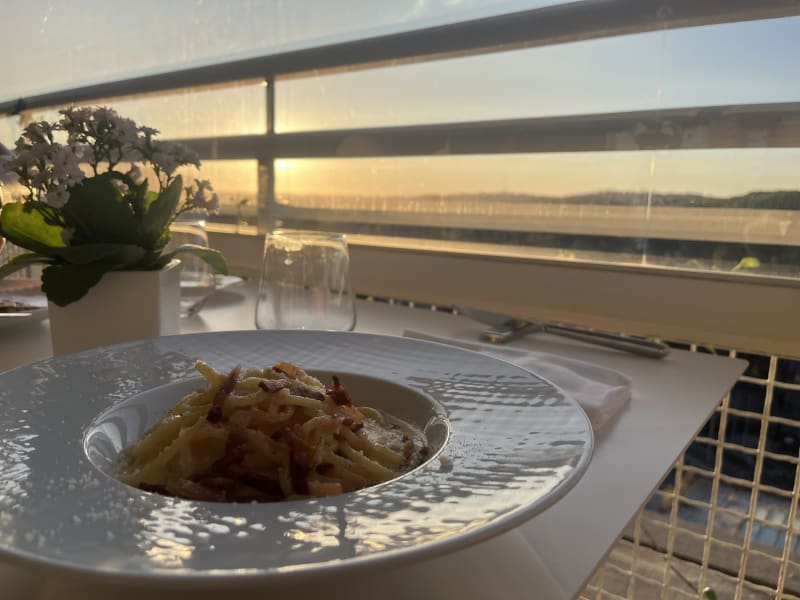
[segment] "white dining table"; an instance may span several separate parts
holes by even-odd
[[[514,342],[512,347],[578,359],[620,371],[632,380],[632,401],[596,436],[594,452],[588,468],[575,486],[556,503],[517,528],[480,543],[432,559],[378,568],[365,572],[292,583],[290,588],[268,590],[295,598],[346,598],[376,596],[384,600],[398,598],[519,599],[563,600],[577,597],[631,519],[635,516],[747,365],[742,360],[675,349],[664,359],[652,359],[536,333]],[[214,590],[147,587],[74,577],[35,564],[0,562],[0,597],[6,600],[114,599],[220,598],[220,590]],[[442,312],[359,300],[357,331],[397,336],[409,330],[474,342],[485,327],[464,317]],[[181,333],[254,329],[255,287],[249,282],[214,294],[198,314],[182,320]],[[47,319],[0,329],[0,372],[52,356]],[[265,591],[251,585],[246,588],[229,587],[223,592],[226,599],[266,597]]]

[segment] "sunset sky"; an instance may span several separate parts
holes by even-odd
[[[277,89],[276,131],[289,131],[547,116],[740,103],[795,102],[800,99],[796,60],[800,53],[800,17],[650,33],[280,82]],[[0,42],[0,100],[41,91],[290,48],[559,2],[515,2],[464,0],[241,2],[218,0],[125,3],[88,0],[80,4],[37,0],[15,4],[13,24],[6,18]],[[610,152],[508,156],[302,161],[278,162],[278,190],[286,193],[399,194],[505,192],[562,195],[609,189],[687,192],[724,196],[760,189],[800,188],[799,151],[795,149],[656,152]],[[120,111],[141,123],[161,128],[164,138],[261,133],[266,130],[262,87],[257,83],[228,89],[114,104]],[[254,194],[257,181],[253,162],[224,166],[208,163],[207,172],[220,190]],[[19,130],[15,119],[0,119],[0,141],[10,146]]]

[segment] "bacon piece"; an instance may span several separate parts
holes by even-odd
[[[240,366],[235,366],[227,376],[220,388],[215,395],[206,418],[209,422],[216,423],[221,422],[223,415],[223,407],[225,399],[228,397],[235,387],[240,371]]]
[[[329,393],[334,402],[338,405],[343,406],[352,406],[352,400],[349,394],[341,384],[338,376],[334,375],[332,376],[333,386]]]
[[[287,362],[280,362],[272,367],[272,370],[285,375],[292,379],[296,379],[305,375],[305,372],[297,366]]]
[[[302,384],[290,387],[290,393],[299,396],[318,400],[323,401],[325,397],[323,393],[319,390],[307,385]]]
[[[284,380],[278,380],[266,379],[264,380],[260,380],[258,383],[259,388],[268,393],[273,393],[285,388],[289,387],[289,383]]]
[[[413,452],[414,448],[413,441],[407,438],[404,443],[403,450],[403,454],[405,458],[409,458]]]
[[[235,366],[227,376],[225,380],[215,396],[212,404],[218,405],[222,405],[227,397],[233,390],[237,381],[240,370],[240,366]]]
[[[245,436],[240,430],[234,430],[229,433],[226,443],[225,452],[222,457],[216,460],[211,467],[206,475],[217,474],[223,474],[229,477],[234,477],[231,468],[237,466],[242,462],[247,451],[247,441]]]
[[[292,449],[290,452],[290,474],[293,490],[300,494],[309,494],[309,490],[307,478],[310,472],[308,456],[301,450],[296,450]]]
[[[308,444],[290,428],[286,427],[283,431],[283,436],[289,447],[289,468],[292,487],[295,492],[301,494],[308,494],[309,491],[307,478],[310,472],[310,463],[308,458],[309,452]]]

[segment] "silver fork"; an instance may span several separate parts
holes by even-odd
[[[544,332],[585,342],[624,351],[651,358],[663,358],[669,354],[670,348],[664,344],[643,338],[551,323],[525,320],[467,307],[454,306],[458,313],[491,326],[481,334],[481,339],[494,344],[504,344],[529,334],[539,332]]]

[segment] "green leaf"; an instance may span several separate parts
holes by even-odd
[[[160,269],[169,262],[170,258],[164,260],[160,250],[148,250],[142,259],[137,262],[136,269],[141,270],[156,270]]]
[[[154,191],[147,191],[145,194],[145,198],[144,209],[148,209],[150,206],[159,196],[158,192]]]
[[[709,587],[705,587],[702,592],[702,600],[717,600],[718,597],[715,591]]]
[[[146,178],[141,184],[132,186],[130,187],[131,205],[136,216],[141,219],[145,213],[147,207],[149,203],[148,198],[149,194],[147,190],[148,186],[148,181]]]
[[[51,262],[51,258],[35,253],[26,253],[17,255],[8,260],[4,265],[0,266],[0,279],[1,279],[17,271],[28,267],[34,264],[39,264],[43,263],[48,264]]]
[[[748,256],[741,259],[737,265],[731,270],[736,271],[740,269],[756,269],[762,265],[757,257]]]
[[[184,253],[193,255],[204,261],[216,271],[224,275],[229,274],[227,263],[223,255],[218,251],[204,246],[192,244],[183,244],[172,251],[162,255],[158,265],[162,267],[178,255]]]
[[[70,189],[70,197],[62,211],[67,226],[75,228],[75,239],[87,242],[106,242],[126,244],[138,244],[139,221],[118,190],[111,183],[112,179],[104,174],[87,179]]]
[[[183,190],[181,176],[177,176],[173,182],[153,201],[149,205],[142,224],[142,235],[143,245],[148,248],[156,247],[163,240],[171,222],[178,208]]]
[[[112,266],[96,263],[83,265],[52,265],[45,268],[42,273],[42,290],[50,301],[59,306],[65,306],[83,297],[89,291],[91,287],[98,283],[104,274],[111,270]]]
[[[24,203],[18,202],[4,204],[0,213],[0,232],[7,240],[16,245],[42,255],[49,256],[53,254],[53,249],[66,246],[61,236],[62,228],[56,225],[48,224],[42,214],[37,210],[26,207]]]
[[[128,267],[133,266],[140,262],[146,254],[146,250],[139,245],[108,243],[91,243],[71,246],[60,249],[55,253],[65,261],[72,264],[81,264],[102,263],[107,265]]]

